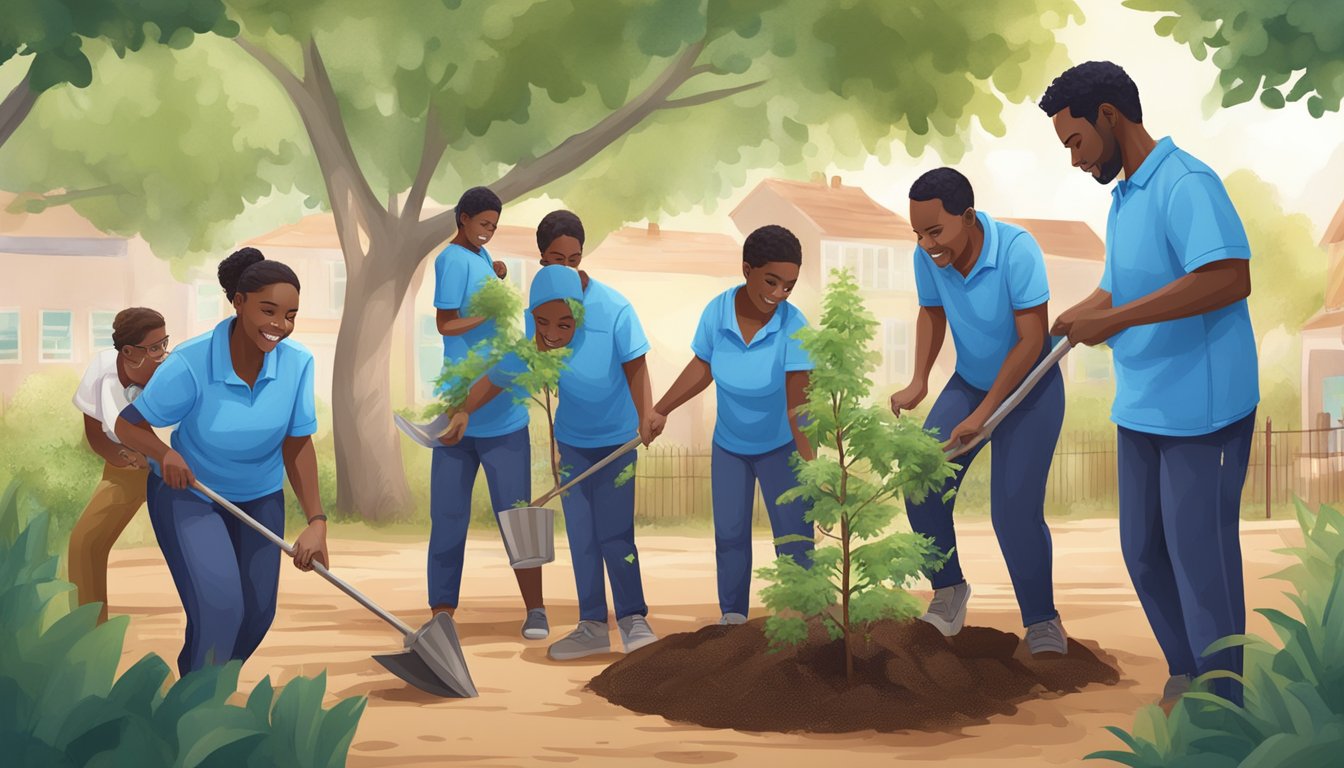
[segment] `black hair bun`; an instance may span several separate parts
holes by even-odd
[[[251,247],[245,247],[236,251],[221,261],[218,267],[218,279],[229,301],[233,300],[243,273],[250,267],[265,260],[264,256],[258,249]]]

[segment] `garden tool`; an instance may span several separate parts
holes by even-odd
[[[1026,377],[1018,387],[994,412],[986,422],[981,431],[970,440],[946,450],[945,459],[950,460],[965,454],[989,437],[995,427],[1015,408],[1019,405],[1046,374],[1050,370],[1071,350],[1072,344],[1064,337],[1052,338],[1052,349],[1047,355]]]
[[[594,474],[630,451],[636,449],[642,441],[637,436],[572,479],[535,500],[528,506],[503,510],[499,514],[500,529],[511,566],[516,569],[524,569],[538,566],[554,561],[554,532],[553,511],[545,508],[545,504]]]
[[[447,413],[441,413],[432,420],[422,425],[413,423],[399,414],[394,414],[394,421],[400,430],[422,447],[433,448],[442,446],[438,439],[446,430],[449,426],[450,418]]]
[[[379,655],[372,657],[404,681],[428,693],[449,698],[472,698],[478,695],[471,678],[453,621],[446,613],[439,613],[418,630],[414,630],[393,615],[387,612],[358,590],[332,573],[321,562],[313,561],[311,568],[357,602],[403,634],[405,650],[397,654]],[[194,481],[192,486],[288,554],[294,556],[294,548],[245,512],[198,481]]]

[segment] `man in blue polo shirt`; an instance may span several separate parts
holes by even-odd
[[[916,325],[916,370],[911,384],[890,398],[894,413],[916,407],[926,397],[928,379],[949,325],[956,351],[956,370],[930,411],[924,428],[936,430],[952,446],[976,439],[990,416],[1048,352],[1048,283],[1041,249],[1024,229],[997,221],[974,209],[973,189],[966,178],[951,167],[925,172],[910,188],[910,219],[919,242],[913,258],[920,309]],[[992,433],[991,518],[1015,591],[1031,654],[1066,654],[1068,642],[1053,600],[1050,533],[1043,516],[1048,473],[1063,417],[1065,392],[1056,366]],[[923,619],[950,637],[962,629],[971,590],[962,573],[953,523],[954,498],[945,498],[947,491],[957,489],[986,439],[956,461],[961,466],[945,488],[917,503],[907,500],[907,513],[913,530],[929,537],[949,558],[942,568],[928,575],[936,592]]]
[[[1110,62],[1086,62],[1061,74],[1039,102],[1072,158],[1072,164],[1107,185],[1124,171],[1114,191],[1108,222],[1105,270],[1097,292],[1059,317],[1054,332],[1067,334],[1074,343],[1111,345],[1117,386],[1111,419],[1118,425],[1119,519],[1122,550],[1134,585],[1170,668],[1162,704],[1169,708],[1189,687],[1192,676],[1215,670],[1242,671],[1240,647],[1203,655],[1213,641],[1246,631],[1239,530],[1239,511],[1259,398],[1256,343],[1245,298],[1250,294],[1249,247],[1242,224],[1216,172],[1166,139],[1157,142],[1144,129],[1138,89],[1122,68]],[[1230,679],[1213,680],[1212,691],[1240,704],[1241,687]]]

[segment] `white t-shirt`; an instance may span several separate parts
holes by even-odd
[[[73,398],[74,405],[82,412],[100,422],[106,435],[114,442],[121,444],[115,434],[115,424],[120,412],[140,393],[140,387],[133,385],[129,387],[122,386],[117,368],[118,350],[110,349],[97,353],[90,362]]]

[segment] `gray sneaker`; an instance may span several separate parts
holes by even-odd
[[[522,636],[527,639],[534,640],[543,639],[549,636],[549,627],[545,608],[529,609],[521,630]]]
[[[1026,640],[1030,653],[1034,656],[1047,653],[1062,655],[1067,655],[1067,637],[1058,616],[1050,620],[1034,624],[1026,628]]]
[[[567,636],[550,645],[547,656],[555,660],[571,660],[599,654],[609,653],[611,650],[608,626],[605,622],[591,621],[584,620]]]
[[[718,624],[721,625],[741,625],[747,623],[747,617],[741,613],[731,612],[723,614]]]
[[[626,654],[656,642],[659,638],[651,629],[645,617],[637,614],[623,617],[617,621],[619,631]]]
[[[937,628],[945,636],[954,636],[962,629],[966,615],[968,602],[972,592],[970,585],[964,581],[956,585],[935,590],[927,611],[920,619]]]

